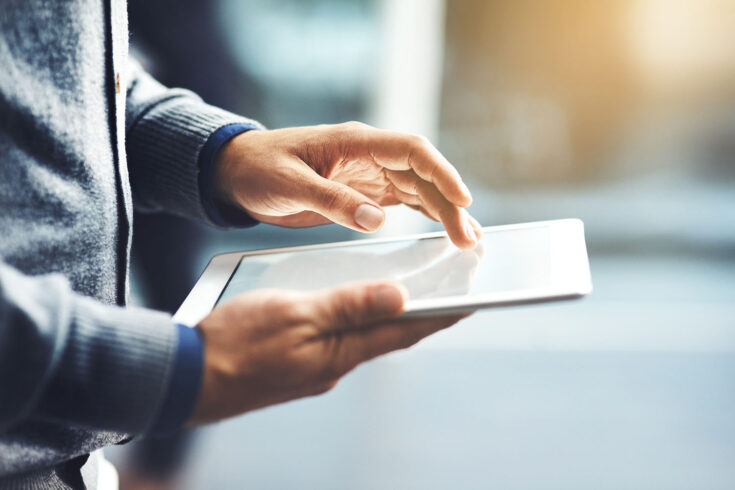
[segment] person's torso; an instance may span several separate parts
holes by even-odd
[[[125,88],[117,73],[123,74],[127,55],[127,22],[125,0],[9,0],[3,2],[0,18],[0,259],[29,275],[60,273],[69,279],[73,290],[109,304],[125,302],[131,206],[124,146]],[[13,474],[21,470],[47,467],[119,440],[121,435],[95,432],[43,422],[29,422],[0,435],[0,474]]]
[[[124,155],[115,155],[125,149],[113,132],[124,125],[124,89],[115,97],[115,72],[109,52],[122,51],[115,58],[125,58],[127,50],[127,38],[112,47],[111,24],[127,22],[124,18],[112,21],[104,0],[68,0],[61,2],[38,0],[4,1],[0,22],[0,177],[0,258],[30,276],[58,271],[68,278],[76,291],[108,303],[122,303],[121,278],[125,274],[128,225],[123,197],[129,194]],[[112,0],[113,13],[124,16],[124,2]]]

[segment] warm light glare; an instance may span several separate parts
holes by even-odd
[[[633,60],[647,83],[658,89],[699,87],[703,84],[719,83],[724,81],[735,82],[735,2],[731,0],[640,0],[632,7],[631,16],[630,46]]]

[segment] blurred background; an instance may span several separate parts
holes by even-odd
[[[262,410],[203,430],[178,442],[155,446],[154,454],[172,455],[175,488],[464,489],[735,488],[735,0],[271,0],[129,0],[134,53],[166,84],[191,88],[209,101],[276,127],[360,120],[374,125],[424,134],[459,168],[475,197],[471,212],[485,225],[574,217],[585,221],[595,293],[581,302],[485,311],[409,350],[361,366],[328,395]],[[134,295],[137,302],[174,311],[214,253],[361,238],[357,233],[332,226],[290,231],[262,225],[243,231],[215,231],[167,217],[145,216],[136,220]],[[437,225],[406,209],[391,209],[383,236],[435,230]],[[125,447],[109,454],[120,466],[133,465],[135,448]]]

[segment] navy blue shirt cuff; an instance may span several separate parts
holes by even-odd
[[[155,436],[165,436],[172,435],[182,427],[190,417],[194,409],[199,393],[203,371],[204,355],[204,346],[198,329],[179,324],[177,324],[178,340],[167,393],[156,420],[149,434]]]
[[[199,154],[199,185],[202,204],[210,220],[221,227],[248,227],[259,223],[244,210],[236,206],[216,202],[211,194],[211,186],[216,156],[219,150],[235,136],[250,130],[259,129],[256,125],[244,123],[235,123],[221,127],[209,137]]]

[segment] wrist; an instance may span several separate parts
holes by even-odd
[[[241,412],[240,407],[232,404],[232,392],[226,388],[227,384],[227,378],[238,372],[237,367],[232,364],[232,359],[228,347],[234,344],[228,336],[224,339],[220,322],[212,319],[211,315],[206,318],[196,327],[203,344],[203,357],[201,379],[199,390],[189,418],[185,425],[189,428],[218,421],[232,414]]]
[[[235,187],[231,178],[234,174],[234,165],[238,163],[238,159],[234,154],[234,141],[251,131],[259,128],[252,124],[237,123],[224,126],[213,133],[207,141],[201,151],[199,163],[200,167],[199,184],[202,205],[210,219],[216,224],[224,227],[235,226],[252,226],[258,222],[241,209],[236,200]]]
[[[208,191],[215,203],[219,205],[226,205],[230,206],[237,205],[234,181],[235,163],[239,160],[236,156],[236,149],[239,145],[240,141],[247,133],[241,133],[234,136],[230,139],[222,144],[216,153],[213,160],[211,178]]]

